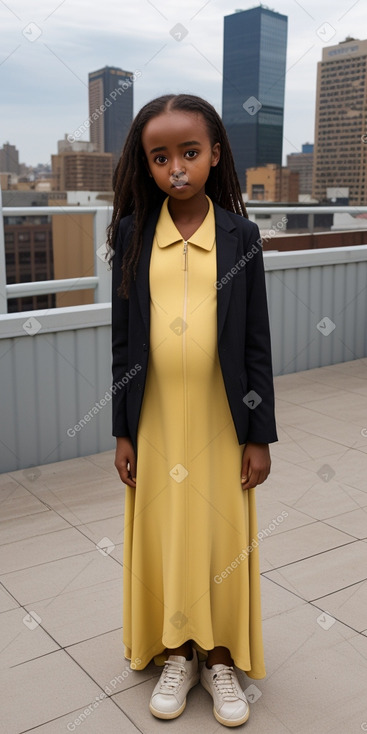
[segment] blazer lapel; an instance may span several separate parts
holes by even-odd
[[[226,275],[236,263],[238,240],[236,233],[236,227],[232,220],[224,209],[215,204],[214,205],[216,224],[216,243],[217,265],[217,282],[220,282],[222,277]],[[227,282],[217,289],[217,337],[219,342],[223,329],[231,295],[233,278],[231,277]]]
[[[146,329],[147,340],[149,343],[150,323],[150,299],[149,276],[149,268],[154,235],[156,226],[160,212],[160,207],[149,214],[143,233],[142,251],[139,260],[136,277],[136,288],[137,296],[144,324]]]

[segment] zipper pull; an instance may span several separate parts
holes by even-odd
[[[183,264],[182,269],[186,271],[187,269],[187,252],[188,242],[186,241],[184,241],[183,246]]]

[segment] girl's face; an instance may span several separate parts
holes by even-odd
[[[178,200],[187,200],[199,194],[204,195],[206,182],[210,172],[210,168],[218,164],[220,156],[220,143],[212,145],[205,120],[201,113],[188,112],[180,110],[171,110],[163,113],[153,118],[145,125],[142,135],[142,143],[150,173],[158,187],[169,196]]]

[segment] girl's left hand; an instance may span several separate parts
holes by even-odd
[[[241,478],[242,489],[245,490],[256,486],[264,482],[267,478],[270,472],[271,461],[269,448],[268,444],[258,443],[252,443],[250,442],[246,444],[243,452]]]

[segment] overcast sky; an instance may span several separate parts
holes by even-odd
[[[31,165],[50,162],[50,155],[57,152],[57,141],[80,126],[88,116],[88,73],[107,65],[120,67],[130,71],[141,70],[141,75],[134,85],[134,115],[147,100],[167,92],[189,92],[203,96],[211,102],[221,115],[223,39],[223,18],[238,8],[247,9],[258,4],[249,0],[187,0],[180,2],[159,0],[0,0],[0,74],[1,96],[0,145],[7,141],[16,145],[20,153],[20,161]],[[284,154],[299,151],[303,142],[313,142],[316,78],[316,68],[324,46],[336,44],[348,35],[361,39],[367,38],[367,15],[363,0],[275,0],[269,8],[288,16],[288,46],[285,101]],[[177,42],[169,32],[177,23],[182,23],[188,32],[184,39]],[[327,32],[317,34],[320,28]]]

